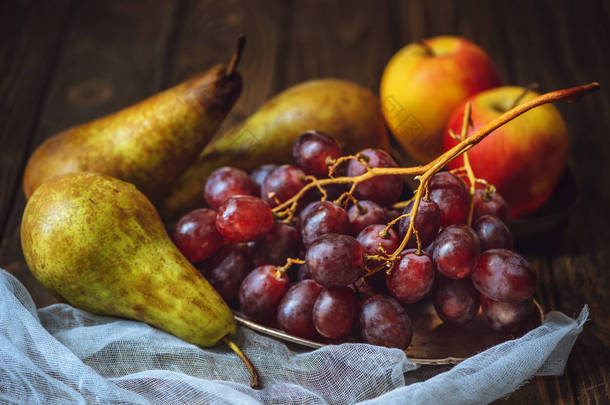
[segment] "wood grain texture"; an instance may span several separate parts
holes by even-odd
[[[442,34],[462,34],[482,46],[494,60],[505,83],[522,85],[537,81],[543,91],[599,80],[603,90],[575,104],[558,106],[565,117],[572,143],[570,158],[580,185],[581,206],[566,221],[562,232],[546,236],[524,248],[541,277],[536,297],[547,310],[557,309],[574,316],[586,302],[591,306],[591,317],[573,351],[563,376],[538,378],[497,403],[602,404],[610,402],[610,272],[610,182],[606,174],[610,169],[610,68],[610,1],[595,0],[583,2],[549,0],[498,2],[423,0],[403,2],[393,1],[277,2],[234,0],[219,2],[209,0],[72,2],[68,0],[50,0],[42,3],[6,1],[0,4],[0,61],[0,96],[0,266],[8,268],[22,280],[40,306],[56,301],[30,276],[21,256],[18,229],[24,202],[21,186],[21,172],[32,149],[53,132],[119,109],[210,66],[228,61],[238,34],[246,33],[248,41],[240,69],[244,77],[244,93],[220,132],[246,117],[277,91],[305,80],[320,77],[336,77],[353,80],[377,92],[381,73],[392,54],[411,41]],[[445,369],[428,367],[418,373],[432,376]]]
[[[57,1],[53,3],[45,3],[39,7],[30,2],[4,2],[0,16],[1,37],[0,52],[2,63],[0,79],[0,143],[1,147],[0,162],[0,238],[0,261],[1,265],[20,279],[28,289],[38,304],[47,304],[57,301],[31,275],[24,262],[21,254],[18,229],[24,201],[21,185],[22,172],[28,157],[31,152],[35,134],[40,131],[41,119],[49,97],[51,84],[58,68],[58,60],[63,50],[69,25],[73,17],[73,4],[69,1]]]
[[[210,1],[184,1],[180,3],[180,21],[176,24],[166,61],[168,65],[166,81],[168,85],[175,84],[200,71],[216,64],[227,63],[234,50],[237,38],[242,34],[246,36],[246,44],[239,69],[244,79],[244,88],[241,96],[219,133],[223,133],[231,126],[242,120],[252,113],[278,90],[277,74],[280,68],[278,55],[287,25],[288,3],[281,3],[269,8],[265,1],[230,0],[222,2]]]
[[[66,31],[65,27],[70,19],[71,1],[57,1],[54,5],[46,4],[41,7],[32,7],[28,4],[13,2],[4,2],[0,14],[0,58],[3,62],[0,66],[0,142],[2,149],[0,157],[0,226],[0,237],[6,229],[10,208],[14,205],[15,197],[20,191],[20,183],[24,160],[27,158],[28,141],[39,127],[39,121],[51,80],[56,70],[56,63]]]

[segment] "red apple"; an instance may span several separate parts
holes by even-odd
[[[512,217],[520,217],[534,212],[550,197],[565,168],[569,142],[566,126],[558,110],[550,103],[529,111],[518,117],[494,131],[468,152],[470,163],[476,177],[484,179],[495,186],[506,201]],[[471,119],[474,126],[468,131],[469,135],[484,125],[511,108],[524,91],[522,87],[507,86],[493,89],[480,93],[469,100],[472,104]],[[449,135],[449,129],[458,135],[461,131],[465,102],[453,112],[447,126],[444,139],[445,151],[459,142]],[[539,95],[535,92],[529,91],[519,102],[519,105]],[[461,157],[450,163],[449,168],[454,168],[464,165]]]
[[[452,111],[467,98],[484,90],[498,86],[500,81],[494,65],[482,49],[468,40],[458,37],[440,36],[407,45],[395,54],[386,67],[380,84],[380,94],[384,116],[391,130],[404,149],[418,162],[427,162],[438,156],[442,151],[444,129]]]

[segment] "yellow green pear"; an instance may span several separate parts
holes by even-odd
[[[167,219],[176,218],[185,213],[204,205],[203,190],[208,177],[214,170],[222,166],[233,166],[249,171],[264,163],[292,163],[292,147],[299,135],[309,130],[316,130],[324,132],[338,139],[342,144],[344,153],[355,153],[367,147],[379,147],[388,150],[389,142],[378,98],[370,91],[354,83],[336,79],[320,79],[305,82],[287,89],[268,101],[246,120],[226,133],[217,135],[205,148],[197,160],[174,184],[170,192],[159,206],[162,216]]]
[[[238,43],[237,50],[228,66],[218,65],[178,85],[115,113],[72,128],[51,137],[38,147],[27,163],[23,183],[26,199],[43,183],[53,177],[72,172],[83,171],[103,173],[132,183],[154,202],[164,196],[172,182],[191,164],[218,129],[240,95],[242,87],[242,76],[236,71],[244,41],[242,37]]]
[[[34,275],[45,287],[59,294],[76,307],[98,314],[136,319],[155,326],[196,345],[211,346],[236,330],[236,323],[231,311],[217,292],[177,249],[168,236],[157,212],[149,200],[131,184],[105,175],[81,172],[63,175],[50,180],[39,187],[27,203],[21,224],[21,243],[26,262]]]

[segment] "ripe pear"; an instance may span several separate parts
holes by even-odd
[[[309,130],[317,130],[322,131],[336,138],[342,144],[344,153],[355,153],[367,147],[377,147],[388,149],[389,141],[378,98],[368,90],[354,83],[336,79],[319,79],[305,82],[287,89],[268,101],[246,120],[226,133],[217,135],[206,147],[197,160],[174,184],[170,192],[159,206],[162,216],[167,219],[173,219],[204,204],[203,189],[209,175],[216,169],[222,166],[233,166],[249,171],[264,163],[292,163],[292,147],[299,135]]]
[[[241,36],[236,52],[228,66],[218,65],[178,85],[115,113],[72,128],[51,137],[38,147],[27,163],[23,183],[26,199],[43,183],[53,177],[72,172],[83,171],[103,173],[132,183],[155,203],[167,192],[172,182],[193,162],[218,129],[240,95],[242,87],[242,79],[240,73],[236,71],[245,40]]]
[[[229,308],[217,292],[177,249],[168,236],[157,212],[149,200],[131,184],[105,175],[79,172],[64,175],[50,180],[39,187],[27,203],[21,224],[21,243],[26,262],[34,275],[45,287],[61,295],[72,305],[94,313],[136,319],[155,326],[196,345],[211,346],[236,330],[236,322]]]

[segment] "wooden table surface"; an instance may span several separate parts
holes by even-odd
[[[610,1],[510,1],[484,2],[412,1],[406,2],[380,1],[298,2],[145,0],[137,1],[3,0],[0,7],[0,265],[22,280],[40,307],[57,301],[32,278],[23,260],[19,240],[19,224],[25,201],[20,180],[27,158],[44,139],[55,132],[122,108],[211,66],[228,61],[238,34],[244,33],[249,37],[241,68],[245,80],[244,93],[223,128],[242,120],[273,94],[303,80],[321,77],[337,77],[355,81],[377,92],[381,74],[391,55],[408,42],[440,34],[460,34],[483,46],[495,62],[505,83],[523,85],[536,81],[544,91],[599,80],[603,90],[575,104],[559,106],[567,122],[572,143],[570,155],[580,188],[581,205],[566,219],[562,232],[542,237],[526,248],[541,278],[537,297],[546,310],[559,309],[574,317],[586,302],[591,308],[591,317],[577,343],[562,377],[537,378],[498,403],[587,403],[601,404],[610,402],[610,210],[610,91],[610,50]]]

